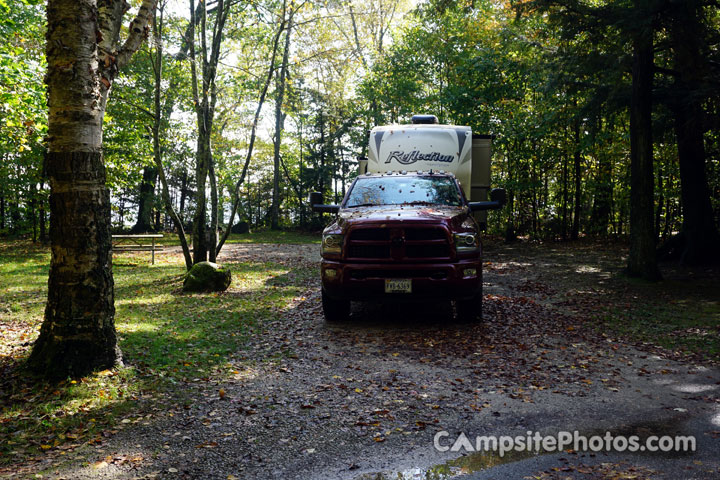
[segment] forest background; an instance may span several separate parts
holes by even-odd
[[[636,207],[635,225],[663,255],[676,255],[691,265],[717,260],[720,216],[720,51],[720,16],[715,2],[694,0],[682,2],[640,0],[432,1],[415,3],[406,0],[334,1],[173,2],[160,0],[147,40],[115,79],[105,114],[103,147],[114,231],[148,232],[176,230],[192,232],[197,254],[188,264],[216,254],[222,246],[229,223],[246,222],[249,228],[320,230],[324,219],[308,211],[307,193],[321,190],[330,200],[340,201],[357,170],[357,157],[365,156],[370,127],[408,120],[415,113],[435,113],[441,122],[472,126],[474,132],[494,135],[493,183],[508,190],[508,207],[490,215],[489,230],[507,238],[574,239],[586,235],[627,239]],[[47,238],[49,188],[44,163],[47,132],[46,88],[44,84],[46,12],[43,3],[27,0],[0,3],[0,157],[0,235],[26,234],[41,242]]]

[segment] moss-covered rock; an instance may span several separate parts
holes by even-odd
[[[231,282],[231,274],[230,270],[215,263],[207,262],[199,262],[193,266],[186,276],[183,285],[183,291],[188,292],[200,292],[223,291],[227,289]]]

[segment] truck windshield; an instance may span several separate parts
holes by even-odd
[[[461,195],[453,178],[445,177],[397,176],[399,177],[380,177],[358,178],[348,196],[346,208],[362,206],[416,204],[428,204],[454,206],[462,205]]]

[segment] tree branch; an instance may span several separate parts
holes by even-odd
[[[136,16],[131,22],[129,26],[129,35],[122,47],[118,52],[116,61],[118,69],[123,68],[129,61],[132,55],[137,51],[144,40],[148,37],[150,28],[149,23],[155,11],[157,0],[143,0]]]
[[[134,103],[126,99],[121,96],[115,96],[112,98],[115,98],[120,102],[132,107],[140,112],[145,114],[154,119],[155,115],[149,110],[142,106]]]

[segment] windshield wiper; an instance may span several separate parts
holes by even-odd
[[[410,202],[405,202],[401,205],[435,205],[435,203],[426,201],[414,201]]]
[[[358,204],[345,207],[347,208],[364,207],[375,206],[379,206],[378,204],[370,203],[365,203],[363,204]]]

